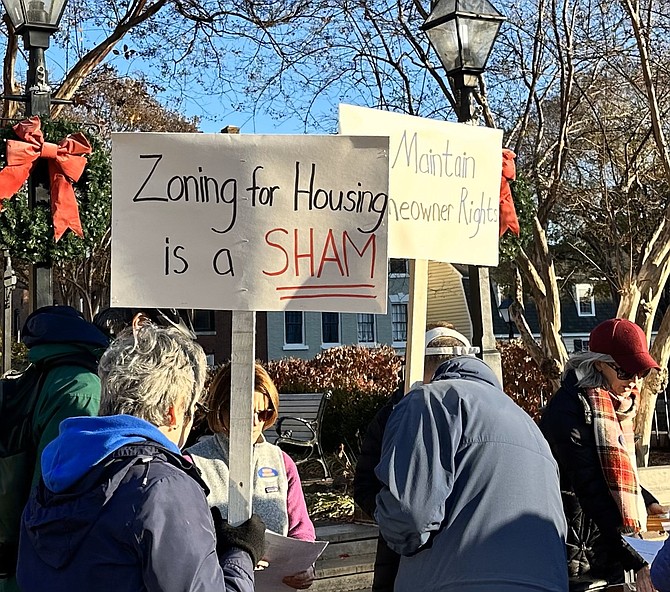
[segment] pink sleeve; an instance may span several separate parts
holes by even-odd
[[[309,541],[314,541],[316,537],[314,527],[309,517],[298,471],[295,462],[286,453],[282,451],[288,480],[287,503],[288,518],[289,522],[288,531],[288,537]]]

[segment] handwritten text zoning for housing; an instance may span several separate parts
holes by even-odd
[[[167,204],[188,204],[197,207],[209,206],[216,209],[206,218],[212,244],[211,271],[218,276],[236,276],[233,250],[227,240],[234,241],[236,223],[241,216],[254,216],[256,237],[264,251],[264,269],[260,270],[267,276],[281,276],[285,279],[364,276],[370,279],[376,277],[375,263],[378,249],[376,232],[384,222],[388,199],[387,192],[368,189],[364,181],[357,181],[355,187],[334,188],[326,185],[333,182],[332,174],[324,173],[320,175],[317,164],[296,162],[289,187],[282,187],[262,164],[249,169],[249,178],[244,180],[244,173],[231,178],[220,178],[199,164],[191,174],[171,174],[161,170],[162,154],[139,154],[139,158],[151,162],[132,195],[132,203],[149,202],[162,209]],[[157,248],[163,249],[163,275],[186,274],[191,266],[187,236],[164,236]],[[303,213],[312,212],[311,216],[320,211],[349,213],[346,219],[331,215],[321,218],[305,217]],[[282,212],[279,216],[273,215],[272,209]],[[260,210],[269,210],[267,214],[255,213]],[[286,216],[288,210],[297,214]]]
[[[197,175],[193,174],[174,175],[168,178],[159,195],[146,189],[155,173],[159,179],[163,179],[159,165],[164,156],[160,154],[140,154],[138,158],[154,160],[153,164],[133,197],[133,202],[181,202],[197,204],[213,204],[222,205],[226,210],[224,217],[226,223],[214,232],[226,233],[234,227],[236,221],[239,199],[247,199],[252,207],[261,206],[273,207],[277,194],[281,194],[281,187],[273,184],[262,184],[260,179],[264,170],[262,165],[256,166],[252,172],[250,185],[243,189],[247,193],[240,193],[238,177],[232,177],[224,180],[208,175],[201,165],[197,167]],[[385,192],[375,192],[363,188],[363,183],[359,181],[356,188],[337,189],[320,187],[317,181],[317,163],[310,163],[308,173],[304,173],[304,166],[296,161],[294,178],[291,197],[294,211],[305,210],[319,210],[342,211],[358,214],[372,212],[375,216],[375,223],[369,228],[358,228],[358,232],[369,233],[376,231],[383,221],[387,205],[388,197]]]
[[[473,229],[470,238],[475,238],[483,224],[498,225],[498,197],[489,195],[482,191],[473,190],[467,182],[476,179],[477,165],[475,157],[466,153],[453,154],[450,147],[450,140],[446,139],[444,148],[437,152],[430,148],[426,151],[420,144],[419,132],[409,133],[406,129],[402,135],[391,164],[392,170],[398,166],[406,166],[413,174],[424,175],[449,180],[448,193],[435,196],[435,200],[425,199],[418,200],[404,199],[397,195],[389,199],[389,215],[396,221],[408,221],[456,223]],[[458,189],[458,180],[463,180]]]

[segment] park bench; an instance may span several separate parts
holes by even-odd
[[[326,404],[332,394],[326,393],[280,393],[280,403],[279,416],[274,428],[274,433],[268,429],[264,434],[266,440],[277,445],[290,456],[299,465],[311,460],[319,463],[323,469],[325,479],[330,477],[330,470],[325,460],[321,443],[321,426]]]

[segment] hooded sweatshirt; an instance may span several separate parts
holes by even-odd
[[[557,466],[541,433],[530,417],[503,392],[494,374],[485,363],[475,357],[461,356],[447,361],[438,368],[431,384],[422,386],[408,393],[392,411],[384,433],[381,461],[374,471],[383,486],[377,497],[376,518],[382,535],[391,548],[402,555],[395,585],[396,592],[413,592],[417,590],[472,592],[565,592],[569,588],[565,565],[565,522],[562,509]]]
[[[180,455],[179,449],[152,424],[135,417],[120,415],[107,417],[82,417],[66,419],[61,425],[60,435],[46,447],[42,459],[43,479],[33,492],[23,515],[17,576],[21,591],[77,592],[95,588],[96,592],[183,592],[192,590],[225,591],[227,582],[240,592],[253,591],[253,566],[248,554],[238,549],[231,550],[218,561],[214,528],[202,485],[192,464]]]
[[[28,360],[35,364],[65,356],[80,356],[88,361],[88,365],[95,363],[108,345],[108,338],[93,324],[85,320],[79,312],[68,306],[50,306],[40,308],[27,318],[22,331],[22,340],[29,349]],[[37,444],[37,454],[35,458],[39,459],[46,445],[57,436],[59,423],[68,417],[97,415],[100,402],[100,381],[96,373],[83,366],[69,363],[51,368],[43,383],[34,414],[33,427]],[[36,462],[33,474],[33,486],[40,481],[40,463]]]

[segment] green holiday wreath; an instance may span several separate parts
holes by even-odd
[[[49,202],[38,203],[33,210],[28,207],[27,182],[16,196],[3,202],[3,208],[0,214],[0,248],[8,249],[11,256],[31,263],[40,262],[50,264],[54,261],[87,257],[110,226],[111,208],[111,160],[109,148],[105,141],[93,131],[84,128],[80,122],[61,120],[53,121],[46,119],[40,123],[46,141],[57,144],[69,134],[82,131],[91,144],[92,153],[86,156],[88,162],[80,180],[73,185],[79,208],[79,213],[85,238],[80,238],[69,229],[59,241],[55,242]],[[6,167],[6,140],[18,139],[12,127],[13,123],[0,129],[0,168]]]

